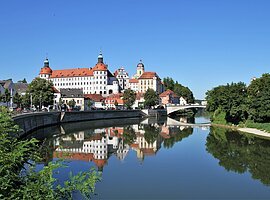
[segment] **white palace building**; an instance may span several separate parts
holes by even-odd
[[[71,88],[82,89],[84,94],[100,94],[105,97],[111,94],[119,93],[120,90],[118,81],[108,69],[107,65],[103,63],[103,57],[101,52],[98,57],[98,61],[96,65],[92,68],[77,68],[73,69],[53,70],[50,68],[48,58],[44,62],[44,67],[40,69],[39,77],[44,79],[51,80],[53,83],[54,87],[58,90],[66,88]]]
[[[53,70],[50,68],[48,58],[44,62],[44,66],[40,69],[39,77],[44,79],[51,80],[55,88],[60,91],[62,89],[82,89],[83,94],[98,94],[107,97],[112,94],[116,94],[124,91],[124,90],[129,88],[133,90],[138,93],[145,93],[149,87],[159,94],[164,91],[164,86],[156,72],[147,72],[144,70],[144,66],[141,61],[137,66],[137,70],[135,74],[131,80],[128,74],[123,67],[119,68],[113,75],[108,69],[108,67],[103,61],[103,57],[101,52],[98,57],[98,62],[94,67],[90,68],[79,68],[71,69]]]

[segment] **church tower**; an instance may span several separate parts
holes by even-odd
[[[137,72],[136,75],[138,79],[144,72],[144,63],[143,65],[142,61],[141,59],[137,66]]]

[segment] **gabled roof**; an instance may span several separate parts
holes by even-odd
[[[169,90],[167,90],[159,95],[159,97],[165,97],[169,95],[171,95],[173,97],[180,97],[173,92],[174,91],[167,89]]]
[[[105,98],[100,94],[85,94],[84,97],[92,100],[95,102],[102,102]]]
[[[69,89],[60,89],[61,96],[65,98],[82,98],[84,97],[83,90],[81,89],[73,89],[67,88]]]
[[[138,83],[138,80],[136,79],[131,79],[130,78],[129,83]]]
[[[136,100],[142,100],[140,99],[144,98],[144,94],[145,93],[140,92],[136,93]]]
[[[14,88],[16,92],[20,94],[26,92],[28,85],[27,83],[17,82],[19,83],[14,83]]]
[[[151,79],[155,77],[157,77],[159,76],[155,73],[157,72],[145,72],[137,79]]]
[[[13,83],[12,79],[7,79],[9,80],[0,80],[0,84],[1,84],[3,88],[8,89],[11,84]]]
[[[75,69],[71,69],[57,70],[53,70],[52,73],[51,78],[56,78],[67,77],[71,77],[88,76],[93,76],[93,69],[91,68],[77,68]]]
[[[54,93],[60,93],[59,89],[58,91],[53,85],[52,89]]]

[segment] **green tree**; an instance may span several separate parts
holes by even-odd
[[[136,139],[136,134],[134,130],[131,126],[127,126],[125,127],[124,128],[123,133],[123,137],[124,143],[130,145],[134,143]]]
[[[75,107],[76,103],[74,99],[73,99],[68,102],[68,106],[72,109]]]
[[[53,83],[44,79],[39,78],[35,78],[28,86],[27,93],[32,94],[32,99],[33,105],[38,106],[42,105],[45,106],[52,105],[54,96],[52,86],[53,88]]]
[[[248,101],[249,117],[256,122],[270,122],[270,74],[263,74],[262,77],[256,79],[252,81],[247,90],[248,90]]]
[[[136,94],[133,90],[129,89],[128,89],[124,91],[123,98],[124,104],[127,109],[131,109],[131,108],[134,103],[136,98]]]
[[[31,103],[31,99],[29,98],[31,98],[29,93],[27,93],[21,97],[21,104],[23,108],[29,108]]]
[[[163,79],[164,87],[165,85],[165,90],[169,90],[167,89],[171,90],[174,90],[174,87],[175,83],[173,79],[169,77],[167,77]]]
[[[22,83],[27,83],[27,81],[25,77],[23,80],[20,80],[17,82]]]
[[[159,102],[159,98],[158,94],[153,90],[154,89],[148,88],[144,95],[144,105],[149,108],[149,107],[157,105]]]
[[[115,108],[117,109],[118,105],[117,99],[114,103]]]
[[[0,161],[0,199],[60,199],[72,199],[74,191],[78,191],[87,198],[90,198],[94,191],[96,182],[100,180],[100,174],[93,170],[89,172],[81,172],[76,175],[70,175],[70,179],[66,181],[63,186],[59,185],[53,175],[54,171],[62,166],[61,161],[51,162],[41,170],[37,170],[35,163],[41,160],[38,149],[38,143],[40,142],[35,139],[26,140],[18,139],[13,135],[19,132],[19,127],[13,122],[6,108],[0,107],[0,150],[1,154]],[[31,159],[31,163],[27,161]]]
[[[89,99],[87,102],[88,109],[89,108],[91,108],[94,103],[93,100]]]
[[[186,99],[188,103],[194,103],[195,100],[192,92],[189,88],[182,85],[176,81],[176,82],[171,78],[169,77],[167,77],[163,79],[164,87],[165,85],[165,90],[169,89],[175,92],[177,95]]]
[[[156,128],[155,126],[149,125],[144,125],[144,132],[145,130],[144,136],[145,140],[149,143],[147,144],[153,144],[158,138],[160,132],[160,128]]]
[[[238,82],[240,83],[233,83],[216,87],[206,93],[207,107],[207,111],[214,112],[218,110],[218,113],[222,114],[223,111],[225,114],[225,119],[226,121],[234,124],[238,124],[239,122],[244,121],[248,118],[247,101],[247,90],[246,85],[242,82]]]
[[[176,81],[175,85],[174,86],[173,90],[177,95],[186,99],[187,101],[187,103],[194,103],[195,100],[192,92],[189,88],[184,86],[180,84]]]
[[[4,102],[6,102],[6,106],[8,106],[8,102],[10,101],[11,95],[8,89],[6,87],[4,95]]]
[[[22,98],[17,92],[13,97],[13,103],[17,104],[17,107],[21,107],[22,102]]]

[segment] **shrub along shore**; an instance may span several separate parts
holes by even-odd
[[[270,74],[264,74],[259,78],[254,78],[248,86],[242,82],[237,83],[233,83],[216,87],[211,90],[207,91],[206,95],[206,99],[208,104],[206,109],[211,115],[211,120],[213,124],[225,125],[234,128],[234,127],[241,131],[249,132],[250,133],[270,137]]]

